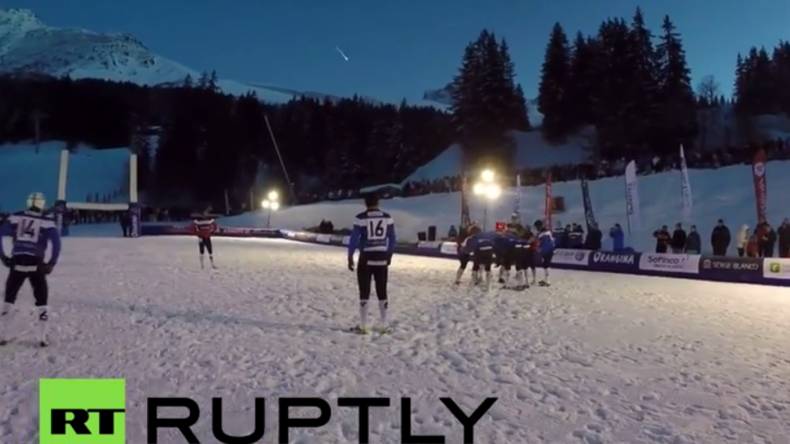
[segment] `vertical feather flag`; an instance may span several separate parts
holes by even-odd
[[[626,167],[625,172],[626,209],[629,234],[632,232],[639,232],[641,229],[641,219],[638,188],[637,179],[637,171],[635,161],[632,160]]]
[[[598,226],[595,218],[592,204],[589,191],[589,184],[587,179],[584,176],[581,180],[581,189],[582,193],[584,210],[585,214],[585,220],[588,234],[591,230],[591,228]]]
[[[544,225],[551,230],[552,226],[553,200],[552,193],[552,177],[550,169],[546,174],[545,183],[545,188],[544,211]]]
[[[754,156],[752,165],[757,215],[757,219],[759,223],[765,222],[767,219],[767,189],[766,166],[766,162],[767,160],[765,151],[761,149]]]
[[[690,222],[693,208],[692,192],[689,178],[689,174],[683,145],[681,143],[680,148],[680,162],[681,178],[682,210],[682,217],[685,222]]]
[[[521,201],[521,183],[519,174],[517,174],[516,179],[516,193],[514,207],[514,215],[518,223],[521,223],[520,207]]]

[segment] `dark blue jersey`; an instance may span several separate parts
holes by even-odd
[[[32,256],[44,261],[48,244],[53,244],[49,263],[55,266],[59,257],[61,246],[61,239],[53,218],[39,211],[29,210],[12,214],[0,229],[0,257],[7,257],[3,248],[2,237],[12,237],[12,246],[11,257],[24,256]]]
[[[386,258],[394,252],[396,241],[396,235],[394,221],[389,214],[377,209],[369,209],[357,215],[350,238],[348,246],[348,255],[349,259],[353,259],[354,252],[358,249],[360,253],[372,259],[377,257]]]
[[[489,233],[480,233],[469,237],[466,241],[466,245],[467,251],[474,253],[487,252],[493,252],[494,248],[494,243],[493,236]]]

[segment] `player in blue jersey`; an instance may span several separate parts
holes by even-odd
[[[4,345],[9,341],[11,321],[15,312],[14,307],[19,292],[25,281],[29,281],[32,288],[38,313],[40,335],[39,343],[42,347],[48,345],[47,331],[48,311],[48,288],[47,275],[51,273],[57,263],[61,248],[60,235],[52,217],[44,213],[45,199],[41,193],[32,193],[28,198],[28,209],[11,215],[0,229],[0,260],[9,270],[5,288],[4,304],[0,314],[0,345]],[[10,256],[6,255],[2,243],[2,237],[11,237],[13,244]],[[46,251],[49,243],[52,244],[50,259],[46,261]]]
[[[388,308],[388,272],[396,242],[396,234],[393,218],[387,213],[379,210],[379,199],[376,194],[372,193],[365,196],[366,210],[356,216],[348,246],[348,267],[350,271],[355,271],[354,254],[356,250],[360,251],[356,267],[356,271],[359,289],[360,311],[360,324],[351,330],[362,335],[369,332],[367,325],[368,305],[371,293],[371,284],[375,281],[375,289],[379,304],[380,322],[379,333],[388,333],[390,329],[387,318]]]
[[[540,259],[541,265],[544,272],[543,278],[538,284],[542,286],[549,286],[549,270],[551,266],[553,255],[555,248],[555,242],[550,227],[547,227],[542,224],[536,224],[536,229],[538,230],[537,241],[538,255]]]
[[[491,286],[492,275],[491,271],[494,260],[494,237],[497,234],[491,233],[483,233],[478,226],[470,227],[470,235],[466,242],[467,248],[471,253],[473,262],[472,274],[473,284],[478,285],[483,281],[481,277],[481,271],[485,272],[485,289],[488,290]]]

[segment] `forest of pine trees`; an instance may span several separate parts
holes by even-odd
[[[483,165],[505,169],[514,161],[515,147],[508,130],[530,131],[525,94],[515,80],[515,69],[507,42],[486,29],[462,51],[461,65],[450,87],[453,103],[450,113],[427,107],[373,103],[357,98],[322,101],[303,97],[282,105],[264,104],[252,93],[238,98],[222,93],[216,86],[216,73],[205,73],[198,79],[188,78],[179,86],[145,87],[129,83],[29,76],[0,76],[0,144],[36,140],[62,140],[71,148],[83,144],[100,148],[131,146],[140,156],[140,186],[158,200],[191,199],[205,202],[221,200],[227,190],[232,203],[245,202],[264,168],[281,187],[287,185],[265,123],[267,116],[298,193],[354,188],[389,182],[400,182],[416,168],[435,157],[455,141],[460,143],[466,170]],[[655,36],[647,26],[639,8],[629,22],[620,18],[605,19],[594,36],[577,33],[571,40],[558,22],[551,31],[542,67],[537,105],[544,118],[541,129],[547,140],[558,142],[586,126],[596,128],[595,154],[606,159],[675,152],[679,143],[691,148],[706,144],[705,112],[726,103],[713,76],[706,76],[694,91],[680,35],[667,15]],[[771,51],[754,48],[737,59],[733,101],[742,131],[749,131],[752,116],[764,114],[790,114],[790,43],[782,42]],[[151,135],[159,135],[158,150],[150,146]]]
[[[638,8],[629,23],[619,18],[608,19],[601,24],[596,35],[588,37],[578,32],[571,42],[559,22],[553,27],[546,50],[539,88],[538,107],[544,118],[542,130],[547,139],[558,141],[586,126],[595,126],[597,135],[596,147],[598,154],[607,157],[633,156],[648,153],[674,152],[679,144],[692,145],[697,134],[697,99],[692,86],[681,38],[670,18],[666,16],[656,38],[647,26],[642,11]]]
[[[0,77],[0,144],[37,140],[62,140],[72,147],[82,144],[100,148],[131,147],[139,153],[139,184],[151,197],[161,201],[221,202],[226,189],[233,203],[246,202],[262,167],[268,166],[269,179],[278,182],[270,185],[288,188],[263,117],[268,117],[285,163],[298,192],[318,192],[334,189],[349,189],[402,180],[415,169],[445,150],[455,139],[450,115],[433,108],[371,103],[357,98],[337,100],[296,99],[284,105],[262,104],[254,94],[236,97],[221,93],[216,86],[216,75],[206,73],[199,79],[187,78],[181,86],[154,88],[96,80]],[[151,135],[159,135],[159,145],[156,151],[150,145]],[[309,189],[314,182],[320,189]]]

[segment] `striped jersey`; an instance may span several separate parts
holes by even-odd
[[[396,240],[394,221],[389,214],[378,209],[369,209],[356,216],[348,246],[348,255],[349,259],[353,259],[354,252],[358,249],[360,251],[360,255],[365,257],[369,263],[373,262],[377,262],[388,259],[394,251]]]
[[[49,263],[55,265],[59,257],[61,246],[60,234],[52,217],[34,209],[12,214],[0,229],[0,256],[5,256],[2,245],[2,237],[12,237],[12,246],[11,257],[22,256],[32,256],[44,261],[49,242],[53,244]]]

